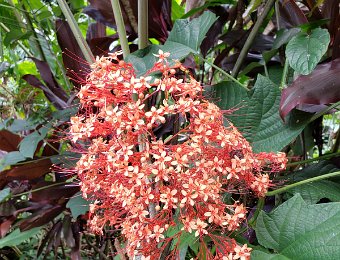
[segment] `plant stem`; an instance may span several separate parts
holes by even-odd
[[[28,56],[33,56],[33,54],[29,51],[30,50],[26,48],[21,41],[18,41],[18,44]],[[1,22],[0,23],[0,27],[4,29],[3,30],[7,33],[11,32],[10,31],[10,30],[6,25]]]
[[[290,189],[298,186],[312,182],[318,181],[329,178],[334,177],[340,176],[340,171],[336,171],[338,172],[334,172],[311,178],[298,182],[291,184],[273,191],[268,192],[267,191],[266,196],[271,196],[279,194],[285,192]]]
[[[256,209],[253,215],[249,221],[248,220],[248,225],[252,227],[255,225],[257,218],[259,214],[263,208],[265,204],[265,197],[261,197],[263,198],[259,198]]]
[[[288,162],[287,167],[303,164],[315,161],[326,159],[338,156],[339,154],[340,156],[340,152],[335,152],[337,153],[332,153],[323,155],[316,158],[314,158],[303,160],[296,162],[289,163]]]
[[[122,14],[120,5],[119,0],[111,0],[111,3],[114,15],[115,21],[117,26],[117,30],[120,41],[121,46],[123,51],[123,57],[126,58],[126,56],[130,54],[126,33],[125,26]]]
[[[205,62],[214,68],[225,76],[232,81],[236,83],[240,86],[248,91],[249,91],[249,89],[239,81],[231,75],[229,74],[225,71],[220,68],[211,62],[207,60],[201,56],[199,54],[199,58],[200,58]]]
[[[265,5],[264,9],[260,16],[258,18],[246,41],[242,49],[238,58],[231,74],[234,78],[236,78],[241,68],[241,66],[256,36],[264,20],[272,7],[273,3],[274,5],[275,0],[268,0],[268,1]]]
[[[41,59],[41,60],[46,61],[47,61],[43,50],[41,45],[39,41],[39,38],[35,30],[29,14],[26,9],[25,5],[22,2],[21,6],[23,10],[25,10],[26,11],[22,12],[23,16],[25,19],[27,23],[27,28],[26,26],[24,27],[33,32],[33,37],[31,38],[34,44],[35,45]],[[17,16],[19,17],[21,16]],[[18,19],[20,18],[16,18]]]
[[[138,0],[138,38],[139,40],[138,45],[139,49],[143,49],[147,47],[148,45],[148,0]]]
[[[321,116],[322,116],[327,112],[330,110],[333,110],[331,109],[335,108],[340,105],[340,101],[339,101],[335,103],[319,112],[320,113],[316,113],[309,121],[309,122],[313,122],[313,121]]]
[[[25,192],[13,195],[12,197],[11,195],[11,198],[20,197],[24,195],[26,195],[30,193],[35,192],[46,189],[56,186],[64,185],[65,184],[69,184],[69,182],[58,182],[60,183],[56,183],[49,185],[48,185],[35,189]]]
[[[89,64],[92,64],[95,60],[95,59],[86,41],[83,36],[77,23],[72,13],[65,0],[57,0],[58,3],[65,17],[66,18],[72,32],[86,60]]]
[[[281,90],[284,89],[284,88],[286,84],[287,77],[289,65],[288,61],[286,58],[283,71],[282,76],[281,82],[280,84],[280,88]]]

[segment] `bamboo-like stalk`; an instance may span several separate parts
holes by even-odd
[[[231,74],[234,78],[236,78],[239,72],[244,59],[246,56],[260,28],[263,22],[270,10],[272,6],[276,0],[268,0],[268,2],[266,3],[263,11],[256,22],[247,39],[242,49],[238,58]]]
[[[115,20],[117,27],[117,31],[119,36],[120,42],[123,52],[123,57],[126,58],[126,56],[130,54],[126,33],[125,26],[122,14],[120,5],[119,0],[111,0],[111,3],[114,15]]]
[[[95,60],[95,59],[86,41],[83,36],[77,23],[72,13],[65,0],[57,0],[58,3],[65,17],[78,44],[86,60],[89,64],[92,64]]]
[[[338,172],[334,172],[311,178],[301,181],[291,184],[273,191],[268,192],[267,191],[266,196],[271,196],[279,194],[285,192],[290,189],[301,185],[313,182],[318,181],[325,179],[327,179],[332,177],[336,177],[340,176],[340,171],[336,171]]]
[[[138,45],[140,50],[141,49],[146,48],[148,45],[148,0],[138,0],[138,36],[139,40]]]

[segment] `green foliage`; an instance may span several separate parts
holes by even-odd
[[[0,203],[10,196],[10,188],[6,188],[2,190],[0,192]]]
[[[273,151],[280,151],[283,147],[287,145],[299,135],[303,129],[305,125],[303,121],[298,124],[294,123],[288,124],[284,124],[280,118],[278,110],[280,101],[280,90],[273,82],[264,76],[259,75],[251,92],[248,92],[234,83],[228,82],[222,82],[214,86],[216,93],[216,97],[219,101],[218,105],[223,109],[238,109],[229,116],[230,121],[244,134],[248,141],[252,143],[254,151],[259,152],[264,151],[268,152]]]
[[[16,246],[20,244],[38,234],[41,230],[41,229],[39,226],[38,228],[34,228],[26,231],[20,232],[20,230],[18,229],[16,229],[10,233],[10,234],[5,237],[0,239],[0,248],[2,248],[8,246]]]
[[[340,203],[334,203],[318,204],[308,205],[299,194],[295,196],[280,206],[269,214],[262,212],[258,217],[255,229],[259,243],[263,246],[267,248],[273,249],[278,256],[283,256],[289,259],[296,259],[297,255],[301,259],[336,259],[340,254],[340,234],[339,230],[340,220]],[[284,258],[268,258],[271,259],[286,259]]]
[[[77,219],[77,217],[84,214],[88,211],[89,211],[89,207],[90,201],[86,200],[83,198],[81,193],[80,192],[76,194],[68,201],[66,207],[70,209],[73,217],[75,219]]]
[[[327,50],[330,40],[329,32],[325,29],[317,28],[313,30],[312,29],[311,33],[301,32],[299,33],[290,40],[286,48],[286,56],[288,60],[290,65],[296,72],[301,74],[306,75],[311,73]]]
[[[174,27],[163,47],[161,46],[152,45],[142,50],[140,50],[129,55],[126,60],[131,63],[132,63],[136,71],[137,76],[142,76],[150,69],[157,60],[154,54],[158,54],[158,50],[161,49],[165,52],[170,52],[170,59],[175,60],[181,60],[192,53],[197,54],[199,50],[199,47],[205,37],[206,33],[215,21],[217,16],[210,12],[205,12],[203,15],[190,21],[186,19],[176,20]]]

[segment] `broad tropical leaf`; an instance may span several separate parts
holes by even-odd
[[[255,230],[259,243],[266,248],[273,249],[278,258],[261,258],[264,259],[295,259],[298,255],[300,259],[337,259],[340,254],[340,203],[335,202],[331,203],[307,205],[300,195],[298,194],[281,205],[270,213],[261,212],[258,217]]]
[[[339,58],[330,62],[318,65],[314,71],[309,75],[302,75],[297,78],[289,87],[283,90],[281,99],[280,108],[280,114],[282,118],[285,118],[286,116],[291,110],[299,105],[310,104],[314,104],[318,105],[323,104],[328,104],[338,102],[340,99],[340,58]]]
[[[286,57],[291,67],[298,73],[305,75],[307,75],[311,73],[327,50],[330,40],[329,32],[325,29],[317,28],[313,30],[312,29],[311,33],[301,32],[299,33],[290,40],[286,48]]]

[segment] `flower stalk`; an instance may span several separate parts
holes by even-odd
[[[111,0],[111,3],[114,15],[115,21],[117,26],[117,30],[121,46],[123,53],[123,57],[126,58],[130,53],[129,45],[128,44],[125,26],[121,9],[120,5],[119,0]]]

